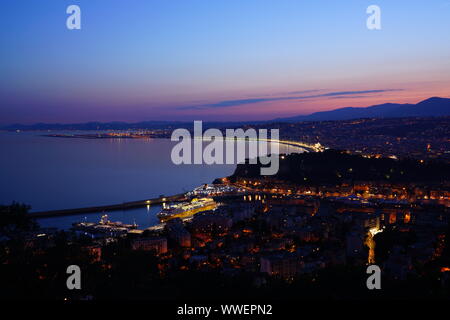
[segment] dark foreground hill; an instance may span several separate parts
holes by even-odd
[[[423,162],[416,160],[409,159],[397,160],[386,158],[368,158],[357,155],[353,155],[340,151],[332,150],[328,150],[324,152],[316,153],[290,154],[280,160],[280,168],[277,174],[271,178],[301,185],[339,185],[345,182],[358,181],[396,183],[429,184],[449,184],[450,174],[450,165],[443,162],[435,161],[427,161]],[[240,178],[256,178],[260,177],[260,164],[240,164],[230,178],[232,182]]]

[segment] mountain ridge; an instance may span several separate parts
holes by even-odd
[[[431,97],[415,104],[407,104],[387,103],[365,107],[347,107],[326,111],[316,112],[308,115],[280,118],[264,121],[204,121],[204,129],[218,127],[223,127],[227,126],[232,127],[246,125],[283,122],[324,121],[331,121],[348,120],[364,118],[388,118],[427,117],[450,116],[450,98]],[[81,123],[51,123],[19,124],[15,124],[0,126],[0,130],[106,130],[143,129],[164,129],[176,127],[181,127],[192,128],[193,121],[162,121],[144,121],[131,123],[119,121],[103,122],[93,121]]]
[[[290,117],[273,119],[273,121],[280,122],[320,121],[347,120],[362,118],[386,118],[409,117],[423,117],[446,116],[450,116],[450,98],[432,97],[414,104],[409,104],[387,103],[365,107],[345,107],[327,111],[316,112],[308,115],[302,115]]]

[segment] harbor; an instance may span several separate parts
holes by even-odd
[[[141,233],[147,230],[152,231],[156,231],[164,229],[165,223],[174,218],[179,218],[184,221],[190,220],[196,213],[215,209],[219,205],[222,200],[240,196],[244,192],[248,192],[245,189],[224,184],[204,184],[185,193],[171,196],[161,196],[156,198],[113,205],[96,206],[70,209],[31,213],[28,214],[35,219],[40,224],[47,227],[58,227],[67,230],[74,229],[75,226],[78,231],[90,231],[87,233],[102,235],[102,231],[106,231],[103,235],[107,235],[109,230],[116,234],[137,233]],[[121,226],[113,225],[110,223],[102,223],[105,215],[107,220],[118,222],[123,221]],[[122,228],[126,226],[128,230],[114,230],[118,227]],[[134,228],[128,227],[130,225],[135,226]]]

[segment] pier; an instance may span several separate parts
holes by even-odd
[[[105,211],[118,211],[131,209],[150,205],[161,204],[167,202],[176,202],[183,201],[187,200],[185,193],[165,197],[163,196],[156,198],[138,201],[126,202],[119,204],[108,205],[78,208],[71,209],[57,210],[48,211],[34,212],[29,213],[29,216],[33,218],[52,217],[73,215],[89,213],[97,213]]]

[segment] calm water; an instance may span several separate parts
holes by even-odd
[[[167,139],[87,139],[42,137],[43,132],[0,132],[0,145],[2,152],[0,159],[0,204],[8,204],[14,201],[28,204],[35,211],[62,209],[111,204],[157,197],[162,194],[169,195],[191,190],[204,183],[211,183],[215,178],[227,176],[233,173],[236,165],[174,165],[170,158],[171,150],[175,143]],[[153,207],[108,213],[112,221],[135,222],[143,228],[158,223],[155,215],[160,210],[158,205]],[[101,213],[96,214],[40,219],[39,223],[43,226],[68,227],[76,220],[99,221]],[[289,147],[281,147],[280,152],[298,152],[299,148]]]

